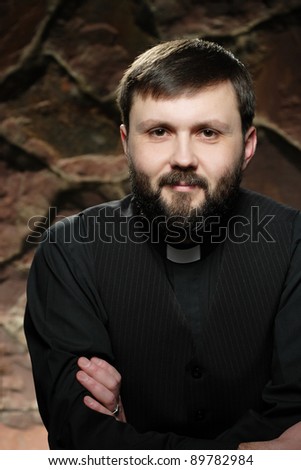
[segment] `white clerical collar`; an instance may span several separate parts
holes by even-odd
[[[166,254],[167,258],[168,259],[173,262],[181,264],[190,263],[197,261],[201,259],[201,253],[200,246],[198,245],[192,247],[192,248],[183,249],[179,249],[172,247],[174,246],[167,245],[167,250]]]

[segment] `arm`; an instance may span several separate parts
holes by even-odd
[[[249,442],[240,444],[239,449],[242,450],[301,450],[301,422],[298,423],[290,427],[277,438],[269,441],[253,442]]]
[[[92,358],[90,361],[85,358],[80,358],[78,362],[81,371],[77,373],[77,378],[82,385],[94,396],[87,395],[83,398],[86,406],[100,413],[111,415],[116,406],[116,403],[119,403],[121,412],[114,418],[125,423],[126,420],[119,393],[120,391],[121,377],[117,370],[105,361],[98,358]],[[277,438],[268,441],[250,442],[241,443],[238,448],[240,450],[301,450],[301,421],[289,428]]]
[[[300,314],[301,296],[301,215],[299,214],[296,219],[293,237],[291,261],[281,295],[277,314],[274,323],[274,346],[271,371],[271,380],[266,385],[262,393],[263,399],[266,405],[262,413],[251,410],[229,429],[220,435],[221,439],[239,438],[239,442],[256,441],[269,441],[279,436],[287,429],[301,420],[301,347],[300,343],[301,333],[301,318]]]

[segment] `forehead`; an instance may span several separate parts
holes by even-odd
[[[165,96],[154,97],[149,94],[145,96],[136,93],[133,97],[132,106],[130,112],[130,122],[134,124],[148,119],[153,120],[171,121],[177,123],[188,121],[203,121],[217,119],[227,122],[237,122],[241,123],[237,96],[233,86],[230,82],[224,82],[213,85],[202,88],[196,91],[187,91],[175,97],[163,97]]]

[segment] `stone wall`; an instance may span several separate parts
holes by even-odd
[[[269,195],[281,202],[301,208],[300,176],[301,164],[301,140],[300,125],[301,103],[300,87],[301,81],[301,0],[212,1],[177,0],[2,0],[0,6],[0,338],[0,449],[47,448],[46,440],[37,409],[32,381],[30,364],[22,328],[25,300],[25,288],[28,271],[37,241],[34,231],[39,223],[43,227],[60,217],[68,215],[90,205],[121,197],[129,191],[126,163],[122,155],[118,132],[119,118],[114,99],[114,90],[124,70],[136,55],[160,40],[196,35],[219,42],[234,51],[250,68],[254,77],[258,100],[257,123],[260,141],[256,158],[244,180],[244,185]]]

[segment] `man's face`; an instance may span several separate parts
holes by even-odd
[[[198,215],[208,214],[208,206],[212,210],[225,202],[239,183],[242,171],[246,168],[255,151],[256,143],[256,135],[254,127],[250,128],[244,137],[242,133],[241,120],[236,96],[231,82],[225,82],[209,87],[192,94],[184,94],[172,99],[134,96],[129,120],[130,124],[128,133],[122,124],[121,135],[125,153],[129,160],[130,172],[134,193],[142,205],[142,209],[148,216],[150,211],[154,211],[151,216],[159,215],[189,217],[197,210]]]

